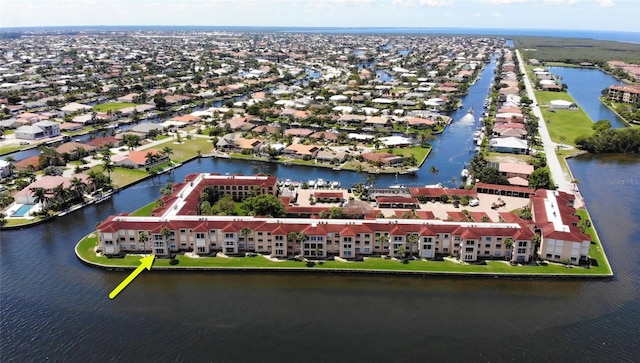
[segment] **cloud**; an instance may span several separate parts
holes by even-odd
[[[454,1],[452,0],[393,0],[392,3],[393,5],[397,5],[405,7],[416,6],[418,5],[423,6],[435,7],[444,6],[448,6],[453,5]]]
[[[503,15],[499,12],[495,12],[491,14],[493,15],[491,16],[498,18],[499,18]]]
[[[453,5],[453,0],[420,0],[418,4],[425,6],[448,6]]]
[[[504,5],[520,3],[525,3],[531,1],[529,0],[475,0],[476,3],[484,4],[497,5]]]
[[[482,17],[482,14],[477,12],[473,14],[474,19],[475,18],[478,18]]]
[[[615,4],[613,0],[597,0],[598,4],[599,2],[600,7],[605,8],[609,8],[615,6]]]
[[[550,5],[573,5],[577,3],[579,1],[577,0],[544,0],[544,3]]]

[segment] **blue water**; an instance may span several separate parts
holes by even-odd
[[[24,204],[14,213],[11,215],[17,217],[22,217],[28,213],[33,207],[35,205],[31,204]]]
[[[593,122],[605,119],[610,121],[613,128],[626,127],[625,123],[617,117],[617,115],[599,101],[602,90],[612,85],[620,83],[614,77],[600,70],[596,69],[570,68],[568,67],[548,67],[549,71],[557,77],[561,77],[560,82],[568,85],[568,92],[574,99],[580,108],[584,110]]]
[[[39,31],[45,30],[58,31],[76,31],[80,30],[95,31],[106,31],[110,30],[121,31],[206,31],[252,32],[324,33],[343,34],[408,34],[471,35],[514,36],[542,36],[566,38],[580,38],[635,43],[640,43],[640,32],[633,32],[598,30],[546,29],[473,28],[451,27],[357,27],[353,28],[331,27],[281,27],[271,26],[267,27],[245,26],[89,26],[61,26],[59,27],[29,27],[1,28],[0,32]]]

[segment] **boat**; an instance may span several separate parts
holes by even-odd
[[[340,182],[338,181],[334,181],[332,182],[331,183],[331,187],[335,189],[335,188],[339,188],[340,186]]]
[[[290,185],[291,185],[291,179],[289,179],[287,178],[284,183],[283,185],[287,187]]]
[[[474,111],[472,107],[468,107],[470,108],[468,109],[467,113],[472,114],[473,114]]]
[[[107,193],[99,195],[94,199],[93,204],[98,204],[103,202],[111,198],[113,193],[111,192],[107,192]]]
[[[461,178],[466,179],[469,175],[469,171],[467,169],[463,169],[461,173]]]
[[[317,178],[316,184],[316,188],[321,188],[325,186],[325,182],[324,179],[320,178],[318,180]]]
[[[312,179],[308,181],[307,184],[309,187],[313,188],[315,186],[316,182],[316,181]]]

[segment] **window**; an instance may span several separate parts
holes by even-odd
[[[139,248],[140,250],[144,250],[145,248],[145,247],[144,243],[139,243]]]
[[[526,248],[518,248],[517,253],[520,254],[525,254],[526,252]]]
[[[492,246],[489,244],[485,244],[485,248],[489,248]]]
[[[519,247],[526,247],[527,245],[527,241],[519,241],[518,244]]]
[[[158,255],[163,255],[164,253],[164,249],[158,248],[159,249],[155,249],[155,253]]]
[[[472,260],[474,259],[473,255],[469,254],[468,254],[464,256],[464,259],[467,260]]]
[[[130,246],[129,246],[131,250],[135,250],[136,246],[135,248],[135,244],[130,244]]]
[[[475,241],[471,240],[467,240],[466,243],[468,245],[475,245]]]
[[[196,233],[196,239],[203,239],[205,238],[205,234],[203,233]]]
[[[546,254],[546,258],[551,258],[552,256],[552,254]]]
[[[491,242],[492,241],[492,237],[488,236],[490,237],[487,237],[485,238],[487,242]]]
[[[232,239],[234,238],[234,234],[232,233],[225,233],[225,238],[228,239]]]
[[[205,247],[197,247],[197,252],[200,253],[205,253]]]
[[[473,252],[474,248],[472,247],[467,247],[465,250],[465,252]]]
[[[432,237],[425,237],[423,240],[423,242],[432,242]]]
[[[155,241],[154,245],[156,246],[154,247],[163,247],[164,245],[163,241]]]

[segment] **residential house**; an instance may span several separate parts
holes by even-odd
[[[15,131],[15,135],[16,139],[35,140],[35,139],[57,137],[55,136],[60,136],[60,127],[58,123],[50,121],[41,121],[35,123],[31,125],[25,125],[20,127]]]

